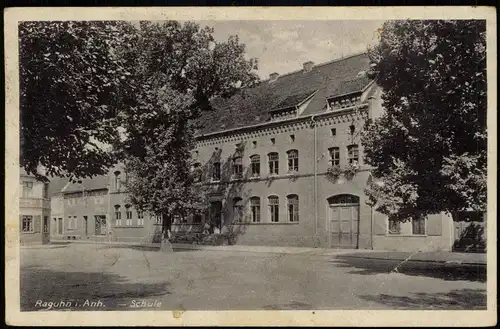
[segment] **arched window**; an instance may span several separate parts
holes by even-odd
[[[120,171],[116,171],[114,172],[115,178],[115,189],[118,190],[121,188],[120,175]]]
[[[239,222],[242,221],[243,217],[243,203],[242,198],[238,197],[234,198],[233,199],[233,218],[235,222]]]
[[[115,223],[116,226],[121,226],[122,224],[121,212],[120,205],[115,205]]]
[[[288,212],[288,217],[290,222],[298,222],[299,220],[299,200],[298,195],[294,194],[287,196]]]
[[[349,194],[339,194],[341,195],[336,195],[329,198],[328,201],[329,204],[359,204],[360,200],[358,196],[353,195]]]
[[[214,162],[212,165],[212,180],[215,181],[220,181],[221,177],[221,169],[220,162]]]
[[[126,225],[131,226],[132,224],[132,211],[130,203],[125,205],[126,211]]]
[[[268,198],[269,210],[271,222],[278,222],[279,220],[279,197],[277,196],[269,196]]]
[[[269,168],[269,174],[274,175],[278,175],[279,173],[279,154],[275,152],[268,154]]]
[[[233,176],[238,178],[241,177],[242,177],[243,172],[242,157],[238,155],[233,158]]]
[[[250,157],[251,163],[251,173],[252,177],[260,177],[260,155],[253,155]]]
[[[288,160],[288,171],[290,172],[294,172],[298,171],[299,166],[298,159],[298,151],[296,150],[289,150],[288,152],[287,150]]]
[[[252,222],[260,222],[260,213],[261,209],[260,204],[260,198],[258,197],[252,197],[250,200],[250,211],[251,209]]]

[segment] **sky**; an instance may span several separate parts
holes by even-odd
[[[261,79],[267,79],[270,73],[276,72],[280,74],[284,74],[301,69],[304,62],[311,61],[317,64],[333,60],[348,55],[365,51],[369,45],[377,44],[378,38],[377,29],[382,27],[383,21],[377,20],[342,20],[320,21],[316,20],[306,21],[278,21],[251,20],[247,21],[197,21],[201,26],[207,25],[214,28],[214,38],[218,41],[224,41],[231,35],[238,35],[240,42],[246,44],[246,51],[249,57],[256,57],[260,63],[258,73]]]

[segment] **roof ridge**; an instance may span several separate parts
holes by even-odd
[[[324,62],[314,65],[313,69],[314,68],[315,68],[327,65],[344,60],[352,58],[358,56],[368,54],[367,50],[362,52],[360,52],[349,54],[349,55],[338,58]],[[293,71],[282,74],[279,75],[278,79],[282,77],[301,72],[304,69],[300,69]],[[267,79],[265,80],[261,80],[261,83],[265,82],[270,80],[271,79]]]

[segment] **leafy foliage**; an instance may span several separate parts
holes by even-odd
[[[196,24],[170,21],[162,23],[141,22],[135,38],[131,42],[131,47],[124,47],[118,51],[126,59],[127,67],[134,67],[134,73],[131,78],[135,87],[124,102],[128,104],[120,116],[120,122],[125,138],[118,144],[121,151],[120,156],[124,161],[130,176],[128,187],[130,200],[137,208],[163,215],[165,236],[174,215],[186,216],[201,211],[206,204],[202,186],[195,181],[199,173],[191,170],[193,163],[190,152],[195,147],[194,136],[199,125],[198,119],[203,111],[210,111],[213,98],[230,96],[239,88],[250,86],[259,80],[255,72],[257,65],[254,59],[245,60],[245,48],[236,37],[230,37],[227,42],[214,42],[210,28],[201,28]]]
[[[366,191],[371,199],[376,200],[378,209],[395,218],[403,219],[417,212],[425,214],[446,211],[454,212],[470,208],[484,211],[486,200],[486,183],[487,149],[486,116],[487,107],[486,88],[486,55],[485,22],[477,20],[445,21],[408,21],[388,21],[383,26],[380,43],[370,51],[373,69],[372,74],[377,74],[377,81],[384,91],[383,98],[384,114],[366,125],[362,138],[367,163],[374,166],[373,176],[382,180],[385,184],[371,187]]]
[[[113,155],[104,146],[115,142],[118,137],[114,118],[117,109],[120,105],[119,91],[127,86],[130,73],[112,50],[127,40],[127,24],[122,22],[97,21],[55,22],[22,22],[19,26],[20,50],[20,91],[21,153],[20,164],[29,174],[33,174],[43,181],[47,177],[37,170],[42,166],[47,176],[64,175],[80,177],[89,177],[105,173],[110,165],[115,161]]]

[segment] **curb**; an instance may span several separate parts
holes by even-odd
[[[486,267],[486,263],[477,263],[458,261],[453,260],[451,261],[428,260],[416,259],[412,259],[405,261],[408,263],[429,263],[439,265],[443,265],[446,267]],[[398,262],[402,262],[406,259],[400,258],[393,258],[373,257],[359,256],[353,255],[345,256],[344,254],[343,258],[353,258],[371,260],[381,260]],[[338,257],[341,258],[343,257]]]

